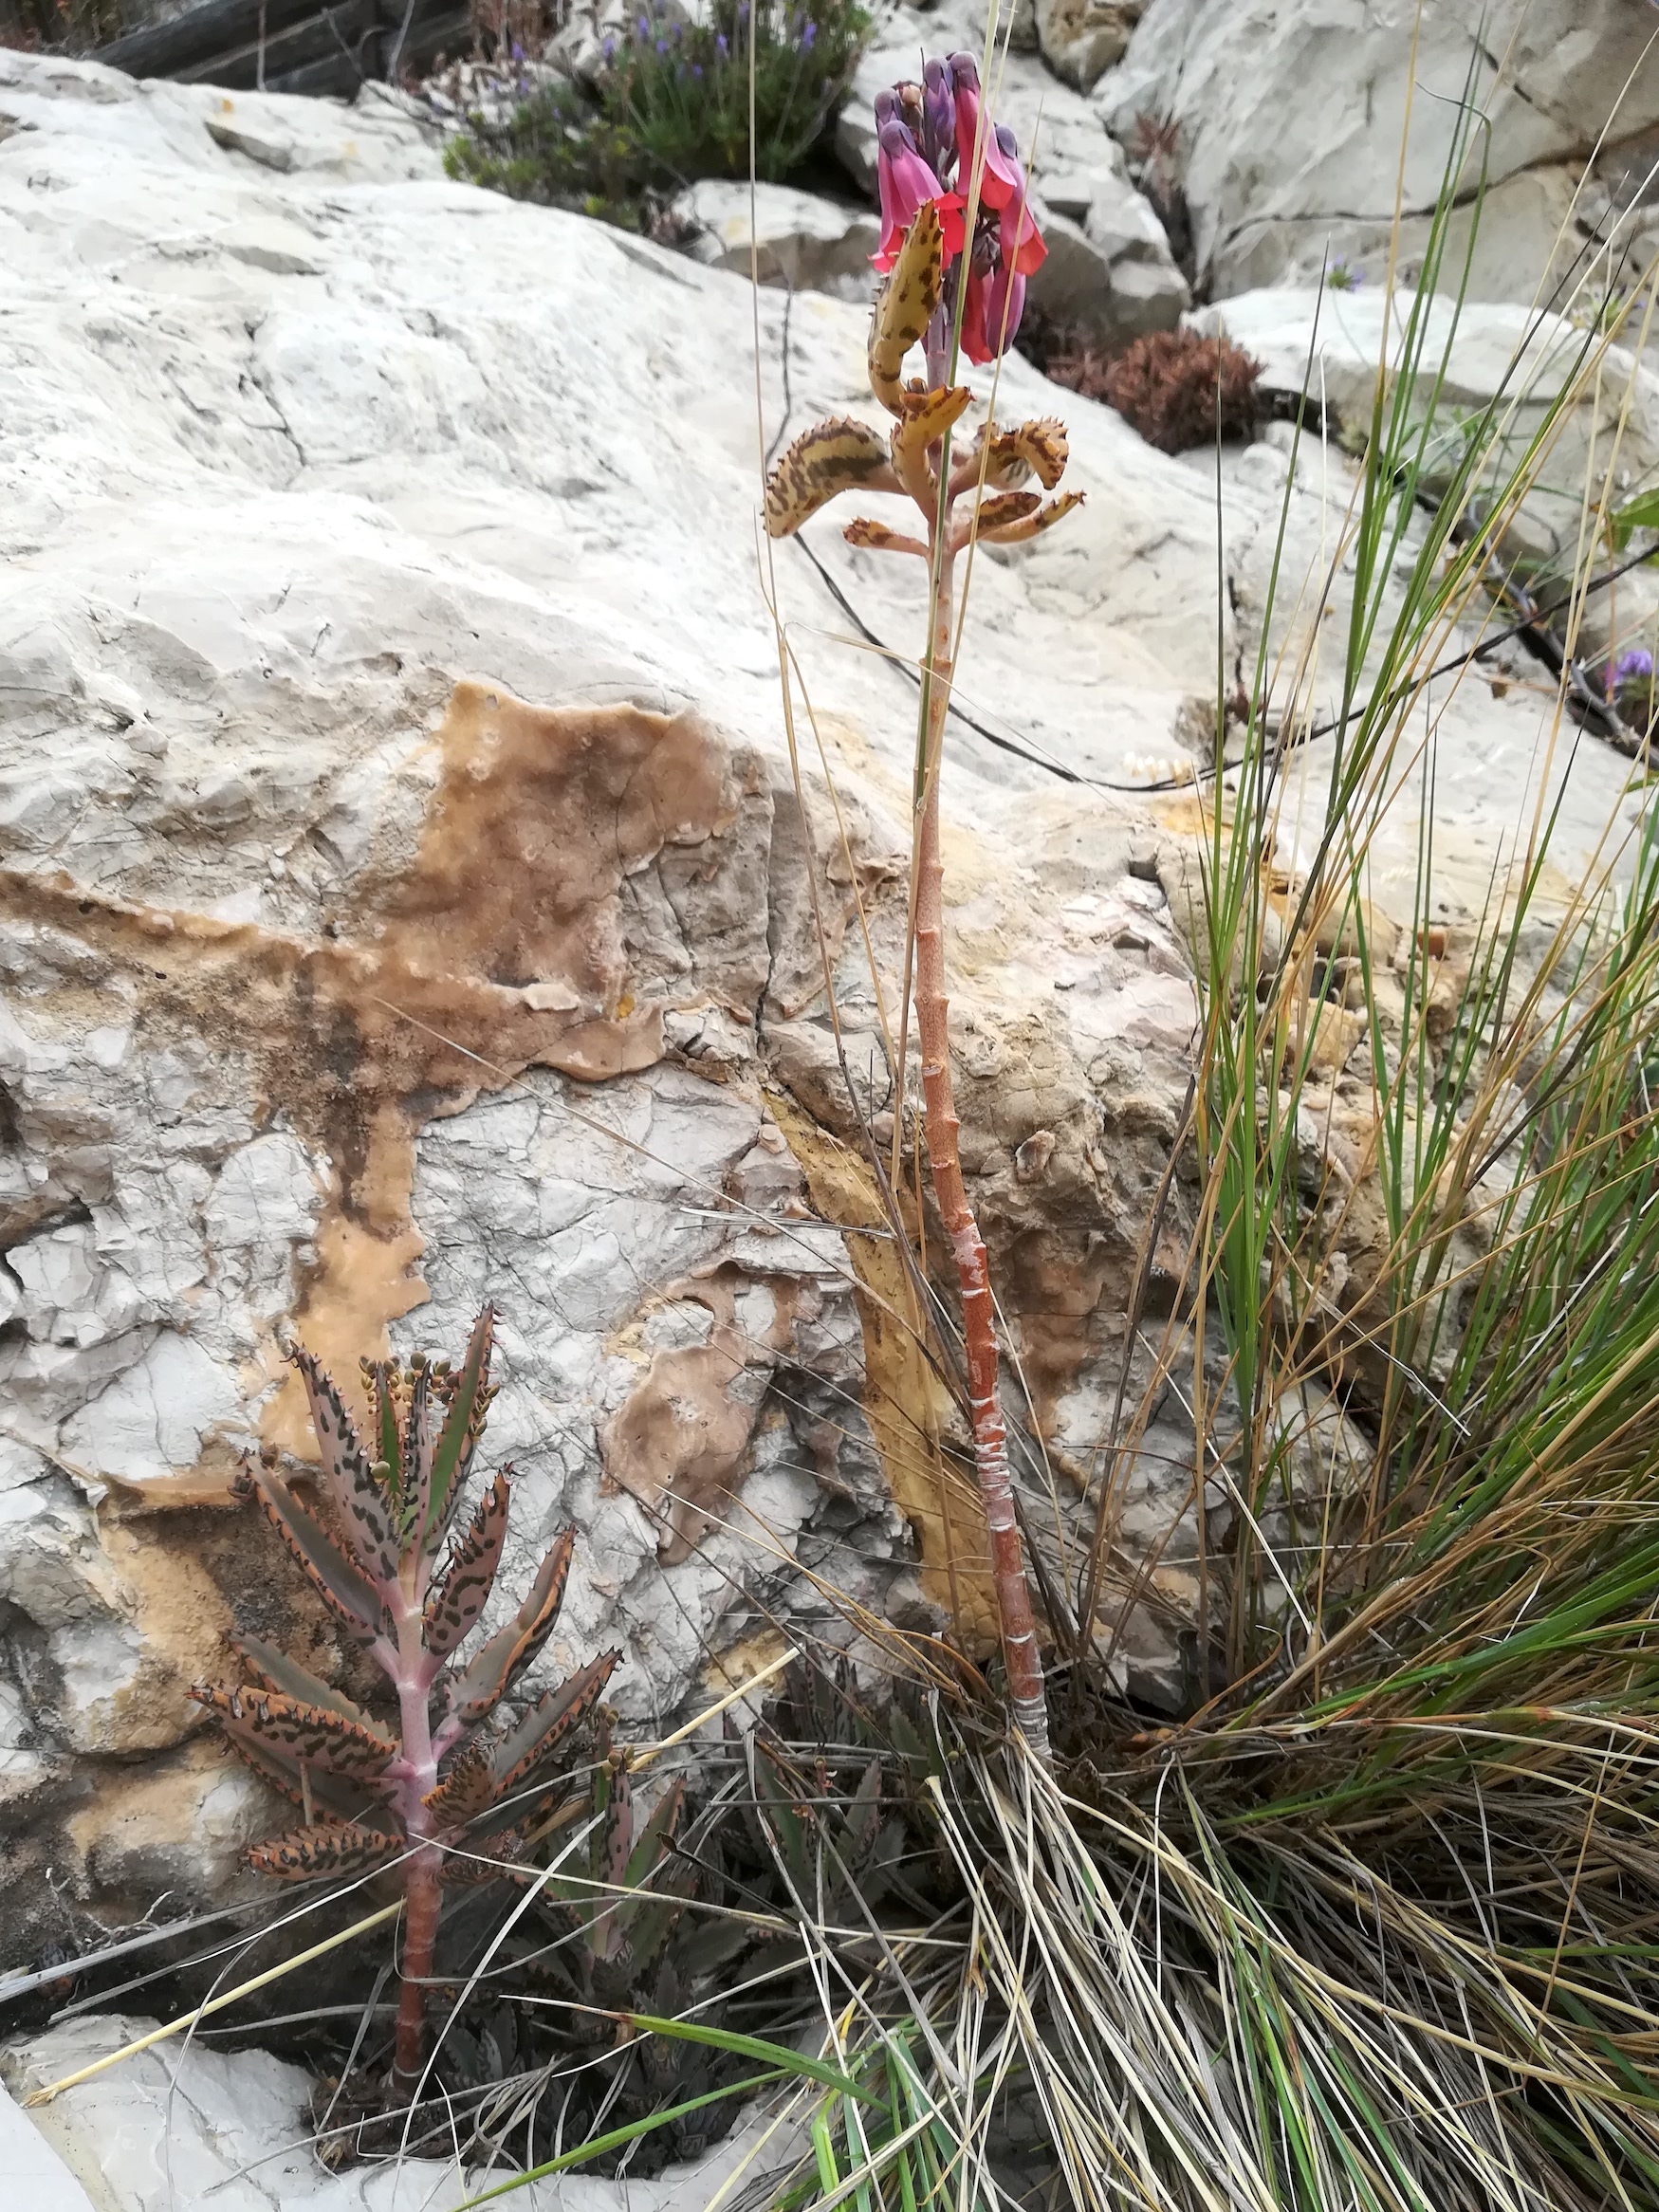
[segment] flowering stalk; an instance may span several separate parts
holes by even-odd
[[[983,127],[971,57],[927,64],[924,85],[901,84],[876,98],[883,239],[876,261],[890,273],[873,314],[867,360],[873,395],[897,419],[888,439],[856,418],[832,418],[802,433],[767,478],[765,519],[770,536],[788,536],[831,498],[852,488],[909,496],[921,519],[913,535],[867,518],[845,525],[850,544],[924,559],[932,582],[916,794],[915,989],[929,1164],[960,1288],[976,1470],[986,1509],[1009,1699],[1016,1724],[1038,1756],[1048,1758],[1047,1720],[1035,1621],[1012,1493],[987,1257],[961,1171],[950,1060],[944,946],[940,798],[944,729],[951,685],[956,558],[975,542],[1020,543],[1038,536],[1081,502],[1078,492],[1045,501],[1029,481],[1052,492],[1068,458],[1064,428],[1052,417],[1003,431],[989,420],[955,459],[950,435],[971,403],[971,391],[949,383],[951,329],[959,318],[964,348],[975,361],[998,357],[1018,323],[1025,275],[1043,254],[1010,135]],[[902,383],[904,359],[914,345],[923,345],[926,378]],[[969,186],[979,162],[978,194],[946,188],[949,175]],[[966,209],[978,198],[974,240],[967,236]]]

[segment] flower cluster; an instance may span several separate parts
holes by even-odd
[[[1606,697],[1630,719],[1639,721],[1645,726],[1655,717],[1655,661],[1652,651],[1637,646],[1619,653],[1606,668],[1603,678]]]
[[[961,344],[970,362],[983,363],[1001,355],[1021,325],[1027,279],[1041,267],[1047,250],[1029,208],[1027,184],[1012,132],[983,114],[978,68],[968,52],[925,63],[923,83],[902,83],[876,96],[882,233],[875,266],[891,270],[906,233],[922,205],[937,203],[944,230],[948,281],[938,312],[948,332],[956,312],[961,285]],[[967,232],[970,207],[973,212],[972,237]],[[930,336],[929,356],[940,350]]]

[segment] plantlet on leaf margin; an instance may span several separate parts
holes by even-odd
[[[527,1834],[562,1789],[545,1775],[549,1759],[592,1710],[621,1655],[610,1650],[546,1693],[504,1735],[481,1737],[482,1727],[546,1642],[559,1614],[575,1541],[567,1528],[548,1551],[519,1611],[460,1667],[455,1654],[484,1613],[499,1565],[508,1522],[510,1466],[497,1474],[440,1565],[437,1558],[459,1505],[493,1392],[488,1381],[495,1315],[484,1307],[459,1371],[416,1354],[406,1368],[391,1361],[362,1362],[373,1423],[371,1458],[332,1380],[304,1348],[289,1354],[304,1381],[321,1452],[323,1484],[349,1547],[343,1550],[299,1502],[272,1464],[243,1470],[239,1497],[255,1498],[339,1625],[373,1657],[396,1690],[400,1723],[390,1727],[268,1645],[249,1636],[237,1644],[254,1679],[242,1687],[196,1687],[191,1694],[216,1715],[232,1747],[264,1778],[305,1809],[304,1826],[251,1848],[249,1864],[278,1878],[361,1872],[396,1860],[405,1891],[404,1953],[393,2084],[407,2094],[419,2076],[442,1882],[485,1880],[523,1849]]]
[[[826,420],[802,433],[781,456],[765,482],[765,517],[768,536],[789,536],[831,499],[849,488],[909,495],[922,521],[914,534],[859,518],[843,531],[854,546],[919,556],[930,565],[931,626],[923,674],[914,793],[915,986],[928,1151],[934,1190],[958,1273],[976,1466],[986,1508],[1010,1705],[1020,1732],[1045,1763],[1050,1745],[1041,1663],[1010,1478],[987,1259],[960,1166],[950,1062],[944,956],[939,783],[955,640],[954,562],[977,543],[1021,544],[1047,530],[1082,502],[1078,491],[1048,499],[1025,488],[1034,476],[1045,494],[1057,487],[1069,454],[1064,426],[1051,417],[1004,431],[988,420],[958,458],[951,455],[951,433],[973,401],[969,389],[950,383],[959,343],[976,362],[1000,358],[1021,319],[1025,275],[1042,256],[1012,137],[984,115],[971,56],[927,63],[922,85],[901,84],[876,97],[884,229],[878,265],[891,270],[874,307],[867,351],[872,394],[897,420],[888,438],[853,417]],[[904,359],[917,343],[924,347],[925,379],[902,382]]]

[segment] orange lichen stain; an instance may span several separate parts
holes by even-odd
[[[953,1415],[949,1395],[926,1353],[916,1318],[912,1282],[894,1244],[884,1234],[846,1238],[865,1353],[863,1407],[893,1498],[914,1530],[921,1554],[920,1579],[924,1594],[951,1616],[958,1638],[970,1650],[989,1650],[998,1639],[998,1616],[982,1498],[977,1487],[945,1454],[942,1440]],[[811,1201],[820,1218],[850,1230],[887,1227],[873,1174],[858,1155],[812,1122],[783,1094],[770,1095],[767,1103],[805,1177]]]
[[[538,1065],[590,1082],[650,1067],[661,1057],[663,1000],[641,993],[654,979],[630,975],[620,896],[623,882],[671,844],[698,844],[726,832],[742,800],[724,742],[694,713],[665,715],[631,706],[535,708],[498,688],[457,684],[437,738],[440,770],[411,866],[339,917],[339,937],[312,938],[113,899],[68,879],[0,871],[0,911],[62,931],[94,947],[135,984],[140,1019],[194,1031],[223,1058],[249,1061],[267,1116],[281,1115],[331,1166],[328,1197],[295,1326],[351,1391],[359,1355],[385,1350],[387,1325],[427,1296],[415,1267],[423,1244],[411,1217],[416,1134],[427,1120],[455,1114]],[[261,1413],[266,1440],[308,1456],[313,1452],[297,1378],[291,1375]]]

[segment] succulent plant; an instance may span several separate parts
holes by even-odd
[[[373,1424],[365,1447],[334,1382],[304,1348],[289,1355],[304,1382],[321,1453],[323,1479],[344,1546],[301,1504],[270,1457],[239,1477],[239,1495],[256,1500],[342,1631],[365,1649],[396,1691],[398,1724],[384,1723],[266,1643],[248,1636],[237,1645],[253,1679],[238,1686],[197,1686],[192,1694],[216,1716],[230,1744],[260,1775],[304,1808],[304,1825],[251,1848],[248,1863],[278,1879],[362,1872],[396,1862],[405,1890],[404,1950],[393,2081],[406,2092],[421,2072],[427,1994],[443,1882],[488,1878],[523,1850],[527,1834],[562,1788],[547,1772],[554,1755],[592,1710],[621,1654],[607,1651],[544,1695],[504,1733],[485,1726],[552,1632],[567,1580],[575,1532],[566,1528],[549,1549],[518,1612],[462,1665],[458,1654],[489,1600],[508,1525],[511,1466],[497,1472],[462,1533],[451,1534],[488,1413],[494,1310],[484,1307],[459,1371],[417,1354],[406,1367],[386,1360],[361,1363]]]

